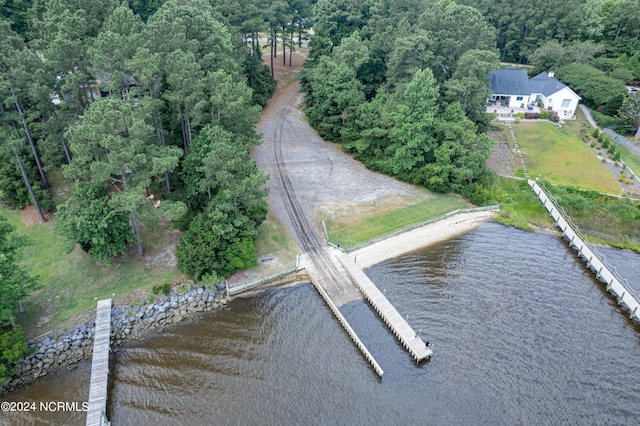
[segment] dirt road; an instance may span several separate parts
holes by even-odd
[[[303,252],[320,243],[316,224],[311,219],[314,210],[321,207],[346,205],[353,206],[375,204],[392,195],[410,196],[423,199],[431,196],[428,192],[367,169],[360,163],[341,151],[338,145],[322,140],[307,122],[301,109],[303,99],[298,82],[291,79],[303,61],[304,55],[295,52],[293,67],[279,65],[275,75],[286,73],[278,84],[282,85],[263,111],[262,120],[257,129],[263,136],[263,144],[252,149],[252,155],[260,168],[269,174],[269,208],[293,234]],[[302,232],[303,228],[309,230],[309,236]],[[295,202],[288,204],[287,200],[293,197]]]
[[[335,302],[342,304],[361,297],[354,286],[350,285],[343,272],[325,248],[317,226],[312,219],[313,210],[321,206],[349,203],[350,206],[373,203],[385,197],[396,194],[423,198],[430,196],[426,192],[383,175],[367,170],[364,166],[341,151],[337,145],[323,141],[307,123],[300,108],[303,99],[298,82],[292,79],[304,58],[298,53],[293,68],[279,66],[282,76],[279,89],[264,110],[257,131],[263,134],[263,144],[252,149],[252,155],[260,168],[269,174],[269,208],[292,233],[302,253],[309,254],[303,258]]]

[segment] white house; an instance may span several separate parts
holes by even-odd
[[[580,98],[576,93],[563,83],[554,78],[554,72],[547,73],[543,72],[530,79],[529,82],[531,90],[531,101],[536,104],[541,101],[545,109],[556,111],[560,118],[568,118],[573,116],[577,107]]]
[[[530,110],[536,111],[540,109],[551,110],[557,112],[560,118],[572,118],[581,98],[567,86],[555,78],[553,72],[539,74],[529,80],[524,69],[505,68],[496,70],[488,76],[493,93],[490,99],[488,111],[491,112],[493,107],[506,107],[511,109]]]
[[[523,108],[530,103],[531,92],[527,74],[524,69],[503,68],[492,72],[489,76],[490,83],[493,93],[489,101],[490,103],[511,108]]]

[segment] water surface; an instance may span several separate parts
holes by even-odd
[[[171,329],[144,342],[132,343],[112,357],[108,415],[114,425],[216,424],[229,425],[260,424],[427,424],[442,425],[497,424],[637,424],[640,402],[640,326],[634,325],[562,240],[550,235],[524,232],[489,222],[462,236],[374,266],[366,272],[415,329],[434,344],[434,358],[417,366],[364,302],[354,302],[341,309],[386,373],[380,381],[310,284],[269,289],[254,296],[235,299],[224,309]],[[81,363],[76,370],[61,372],[3,400],[54,399],[82,400],[88,388],[89,363]],[[16,416],[12,414],[1,419],[8,424],[82,424],[85,417],[59,413]],[[625,277],[640,277],[640,257],[634,253],[606,248],[607,257]]]

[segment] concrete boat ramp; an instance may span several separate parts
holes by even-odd
[[[366,299],[402,345],[418,363],[432,356],[432,349],[426,347],[425,343],[387,299],[384,295],[349,256],[339,250],[328,247],[321,249],[323,253],[308,253],[300,257],[300,264],[307,272],[312,282],[341,324],[380,377],[383,375],[383,371],[340,313],[338,307],[353,301]],[[319,267],[317,260],[320,257],[331,263],[332,273],[328,276],[325,268]]]

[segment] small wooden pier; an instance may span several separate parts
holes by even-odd
[[[112,303],[111,299],[107,299],[98,301],[95,323],[95,329],[91,373],[86,426],[107,426],[111,424],[106,417],[107,389],[109,370],[109,359],[111,324],[111,309]]]
[[[345,253],[339,253],[335,255],[364,296],[401,343],[411,354],[416,361],[419,362],[431,356],[433,351],[426,347],[425,344],[411,327],[360,268]]]
[[[574,224],[543,186],[536,181],[530,180],[528,182],[534,192],[539,198],[562,232],[564,237],[569,241],[570,246],[578,252],[578,256],[586,262],[587,267],[596,273],[596,278],[606,284],[606,290],[616,297],[618,304],[626,308],[630,313],[630,318],[640,323],[640,292],[634,290],[625,279],[618,274],[614,266],[610,265],[603,256],[599,254],[596,247],[591,245]]]

